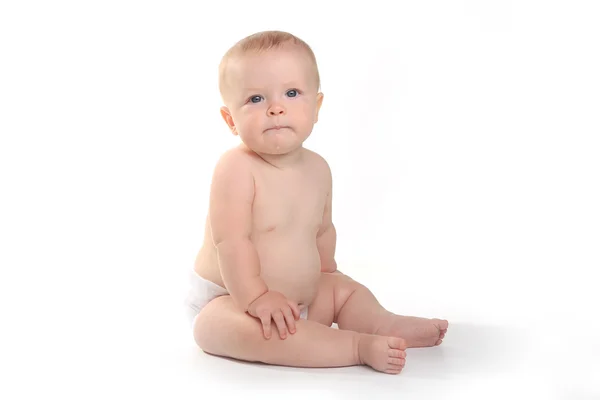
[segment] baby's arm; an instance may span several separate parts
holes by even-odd
[[[228,152],[218,162],[214,172],[210,195],[210,220],[213,240],[217,250],[221,274],[224,282],[235,304],[246,312],[253,301],[268,291],[268,287],[260,276],[260,265],[258,255],[250,239],[252,224],[251,212],[254,193],[254,180],[246,159],[240,154],[233,152]]]
[[[327,175],[328,189],[326,204],[324,209],[323,220],[317,235],[317,245],[321,261],[321,272],[335,272],[337,269],[337,265],[335,259],[336,235],[336,230],[332,220],[332,180],[331,171],[326,162],[325,164],[325,171]]]

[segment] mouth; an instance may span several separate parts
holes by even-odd
[[[272,131],[278,131],[282,129],[289,128],[288,126],[284,126],[276,125],[278,126],[274,126],[265,130],[265,132]]]

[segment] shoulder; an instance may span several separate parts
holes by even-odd
[[[331,169],[329,164],[324,157],[319,154],[315,152],[310,150],[306,150],[307,159],[312,167],[313,172],[318,181],[322,183],[324,190],[330,192],[333,184],[332,180],[332,174]]]
[[[324,157],[317,153],[311,150],[305,149],[305,153],[308,161],[316,168],[318,173],[323,174],[330,179],[331,177],[331,169],[329,164]]]
[[[215,172],[226,170],[240,170],[250,172],[250,167],[253,162],[253,158],[251,154],[242,147],[233,147],[224,152],[218,159],[215,166]]]
[[[252,170],[253,160],[252,155],[240,147],[234,147],[224,152],[218,159],[214,168],[213,175],[213,184],[234,184],[241,181],[248,181],[253,179]]]

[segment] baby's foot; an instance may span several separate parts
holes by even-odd
[[[390,313],[383,321],[379,329],[374,333],[381,335],[399,337],[406,340],[407,347],[411,348],[418,347],[428,347],[440,345],[448,328],[448,320],[419,318],[419,317],[402,316]]]
[[[406,349],[406,343],[402,338],[363,334],[360,334],[358,346],[358,353],[361,364],[366,364],[379,371],[391,374],[399,374],[404,367],[406,354],[404,350]]]

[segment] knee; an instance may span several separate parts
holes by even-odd
[[[252,342],[252,338],[260,334],[260,325],[251,320],[249,316],[236,309],[232,299],[228,296],[223,296],[213,300],[201,310],[201,311],[196,317],[193,324],[193,335],[195,343],[204,351],[207,353],[224,356],[231,356],[231,351],[242,344]]]
[[[340,273],[340,274],[333,277],[334,281],[334,297],[337,304],[343,304],[356,292],[368,290],[365,286],[346,275]]]
[[[193,337],[196,344],[203,350],[207,351],[210,346],[210,335],[211,337],[210,329],[210,325],[205,317],[206,313],[206,307],[194,318],[193,325]]]
[[[213,300],[206,305],[195,318],[193,324],[193,337],[196,344],[203,350],[210,353],[214,353],[218,352],[219,342],[219,338],[222,338],[224,333],[231,324],[227,317],[229,305],[225,296]]]
[[[346,291],[350,291],[352,292],[360,288],[364,287],[363,285],[351,278],[351,277],[340,272],[334,273],[336,274],[331,274],[331,278],[333,282],[335,288]]]

